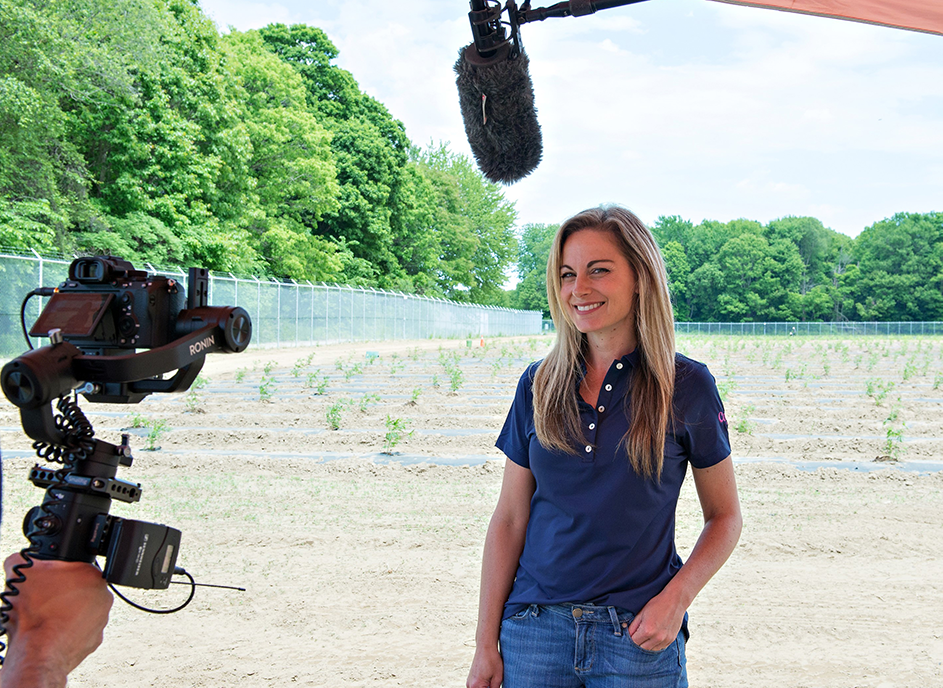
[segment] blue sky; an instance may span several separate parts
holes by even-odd
[[[651,0],[632,6],[602,11],[588,17],[554,19],[522,26],[544,143],[544,160],[536,172],[504,191],[518,209],[518,223],[558,222],[584,208],[606,202],[622,203],[651,223],[661,214],[724,221],[743,217],[764,222],[787,215],[813,215],[831,228],[853,236],[867,226],[897,212],[943,211],[943,37],[829,19],[694,0]],[[271,22],[312,24],[325,30],[341,51],[337,63],[352,72],[363,90],[382,101],[404,125],[412,142],[449,141],[452,149],[468,154],[451,67],[460,47],[471,41],[465,0],[285,0],[271,3],[242,0],[202,0],[202,7],[222,28],[255,29]]]

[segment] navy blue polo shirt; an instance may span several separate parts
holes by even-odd
[[[512,406],[496,444],[512,461],[532,471],[536,482],[524,546],[513,587],[504,610],[505,619],[532,604],[585,603],[617,606],[636,613],[669,582],[683,564],[674,543],[676,505],[688,463],[697,468],[708,468],[730,455],[727,423],[715,382],[706,366],[677,353],[673,406],[675,420],[667,432],[661,482],[636,475],[620,442],[628,429],[631,411],[627,390],[638,359],[637,350],[610,365],[595,408],[577,395],[582,431],[590,444],[573,454],[546,450],[538,441],[534,427],[532,381],[540,362],[532,364],[520,379]]]

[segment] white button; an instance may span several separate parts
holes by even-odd
[[[620,362],[616,364],[616,368],[620,371],[623,367],[623,363]]]
[[[591,445],[587,445],[585,448],[585,452],[588,453],[589,453],[593,450],[592,449]]]
[[[611,384],[607,384],[605,387],[606,392],[607,391],[611,391],[612,390],[612,386]]]
[[[592,423],[588,426],[590,430],[596,429],[595,428],[595,423]]]
[[[605,411],[605,406],[602,406],[602,405],[598,407],[598,410],[600,413]]]

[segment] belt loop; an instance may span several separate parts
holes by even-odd
[[[618,636],[622,636],[622,631],[621,626],[619,622],[618,617],[615,606],[608,606],[608,610],[611,621],[613,625],[614,635]]]

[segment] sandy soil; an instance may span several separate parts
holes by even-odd
[[[124,427],[134,434],[135,464],[119,476],[145,486],[140,504],[114,506],[116,515],[168,523],[184,531],[180,563],[201,582],[244,586],[245,593],[203,587],[180,614],[148,615],[116,601],[104,646],[73,675],[71,686],[462,686],[473,651],[481,544],[500,484],[503,461],[493,444],[522,368],[546,351],[547,339],[517,340],[374,343],[210,357],[204,372],[210,383],[194,397],[150,398],[137,407],[84,405],[100,436],[114,442]],[[688,657],[692,686],[943,686],[943,579],[943,341],[935,340],[712,339],[679,341],[680,350],[710,365],[726,398],[745,519],[744,537],[729,563],[693,603]],[[5,405],[0,416],[5,475],[3,553],[22,546],[18,515],[40,500],[41,492],[19,478],[32,463],[15,414]],[[700,513],[689,480],[678,509],[678,547],[688,552],[699,533]],[[166,592],[129,591],[133,599],[168,608],[187,596],[183,585]],[[159,450],[143,449],[155,420],[170,428],[152,440]],[[386,425],[397,421],[413,434],[392,442]],[[340,404],[340,430],[328,430],[327,410]],[[462,371],[454,392],[449,370]]]

